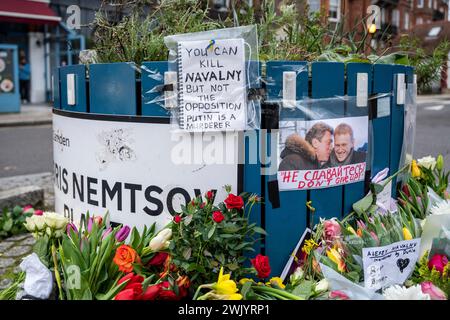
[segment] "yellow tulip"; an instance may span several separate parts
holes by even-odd
[[[409,230],[405,227],[403,229],[403,235],[405,240],[411,240],[413,239],[412,235]]]
[[[419,166],[417,164],[416,160],[412,160],[411,167],[412,178],[413,177],[420,177],[421,173]]]
[[[345,263],[342,258],[338,251],[334,248],[331,249],[326,251],[328,258],[332,261],[338,266],[338,270],[343,273],[346,269]]]
[[[347,229],[347,230],[356,236],[358,236],[356,232],[352,226],[348,226]]]
[[[283,289],[285,288],[285,284],[284,286],[282,279],[279,277],[272,277],[269,282],[266,283],[266,285],[269,285],[282,288]]]

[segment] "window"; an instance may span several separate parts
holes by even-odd
[[[423,8],[424,6],[424,0],[417,0],[417,7],[419,8]]]
[[[309,14],[311,14],[320,11],[320,0],[308,0],[309,10]]]
[[[433,3],[432,5],[433,1],[434,0],[428,0],[428,7],[431,8],[433,7]]]
[[[386,21],[386,9],[383,7],[381,10],[381,22],[383,25]]]
[[[392,12],[392,25],[398,27],[399,27],[399,22],[400,18],[399,11],[398,9],[394,9]]]
[[[407,12],[405,12],[404,19],[404,29],[407,30],[409,29],[409,13]]]
[[[423,18],[422,17],[418,17],[417,19],[416,17],[416,25],[420,25],[423,24]]]
[[[438,36],[438,35],[440,32],[442,28],[439,26],[440,27],[435,27],[431,28],[428,34],[428,37],[434,37]]]
[[[332,21],[339,21],[340,17],[340,0],[330,0],[329,5],[329,20]]]

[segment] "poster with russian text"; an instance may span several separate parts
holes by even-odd
[[[220,39],[216,40],[184,41],[178,42],[178,72],[179,82],[178,86],[180,111],[179,118],[180,128],[192,132],[221,131],[244,130],[246,122],[246,88],[245,51],[243,39]]]
[[[278,181],[280,190],[301,190],[325,188],[363,181],[365,177],[367,152],[368,148],[368,116],[362,116],[319,120],[306,120],[280,121],[280,128],[278,158]]]

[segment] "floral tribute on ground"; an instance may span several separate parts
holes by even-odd
[[[18,299],[37,296],[42,299],[78,300],[296,300],[320,299],[347,300],[353,299],[406,300],[446,300],[449,296],[450,198],[447,191],[449,173],[445,172],[443,157],[418,159],[388,178],[386,169],[374,177],[367,195],[353,205],[353,211],[342,219],[321,220],[306,237],[293,257],[288,273],[273,277],[269,257],[257,253],[253,247],[264,236],[270,237],[263,229],[250,221],[251,209],[262,201],[256,194],[232,194],[229,187],[225,186],[228,196],[216,205],[215,193],[211,191],[188,202],[164,229],[157,231],[154,224],[141,231],[124,225],[112,227],[108,214],[103,217],[86,214],[79,223],[72,223],[57,213],[28,210],[21,223],[37,239],[33,255],[25,258],[15,284],[0,293],[0,299]],[[403,183],[397,199],[386,198],[385,188],[390,188],[392,179],[401,176]],[[26,268],[33,263],[34,268]]]

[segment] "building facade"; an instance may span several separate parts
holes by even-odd
[[[95,11],[100,4],[101,0],[0,0],[0,43],[17,45],[19,49],[19,59],[25,59],[30,67],[31,75],[30,82],[29,103],[42,103],[51,100],[52,79],[51,75],[55,68],[62,65],[77,63],[79,51],[86,48],[86,36],[90,34],[88,24],[92,21]],[[66,22],[73,16],[74,11],[67,12],[67,8],[71,5],[75,5],[79,8],[80,28],[70,28]]]

